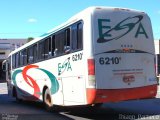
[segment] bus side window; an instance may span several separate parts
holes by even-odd
[[[23,65],[26,65],[27,63],[27,49],[24,49],[23,52]]]
[[[18,68],[20,66],[20,62],[19,57],[20,59],[19,55],[19,51],[17,54],[16,52],[16,68]]]
[[[33,46],[32,46],[28,48],[28,63],[33,63]]]
[[[19,64],[19,53],[16,53],[15,56],[15,68],[18,68]]]
[[[65,54],[67,54],[71,52],[70,39],[70,28],[69,28],[65,30],[65,41],[64,50]]]
[[[44,59],[47,59],[48,58],[49,48],[49,43],[48,39],[45,39],[44,42]]]
[[[52,38],[52,56],[55,56],[55,52],[54,54],[55,50],[55,35],[53,35]]]
[[[11,57],[9,57],[8,62],[8,79],[11,80]]]
[[[76,51],[83,48],[83,25],[80,21],[80,23],[72,25],[71,30],[71,36],[72,38],[71,37],[72,41],[72,47],[73,51]]]
[[[12,57],[12,69],[16,68],[15,67],[15,54],[13,54]]]
[[[60,49],[59,51],[60,46],[59,35],[60,37],[59,33],[55,35],[55,45],[54,56],[58,56]]]
[[[64,52],[64,46],[65,32],[63,31],[58,32],[55,36],[56,45],[55,46],[55,55],[58,56],[63,54]]]
[[[45,59],[49,58],[51,55],[51,38],[50,37],[46,39],[45,38],[44,45],[45,43],[44,48],[44,55]]]
[[[20,66],[24,65],[23,64],[23,55],[21,50],[19,54],[20,54]]]
[[[11,68],[11,55],[8,59],[8,69],[10,72]]]
[[[83,47],[83,24],[81,22],[77,24],[77,28],[78,32],[77,30],[78,34],[77,32],[78,37],[76,38],[78,38],[77,45],[77,49],[82,49]]]
[[[36,62],[37,58],[37,52],[38,54],[37,47],[37,42],[33,47],[33,62]]]
[[[71,31],[71,36],[72,38],[71,37],[72,41],[72,49],[74,52],[77,48],[77,25],[75,23],[73,26],[72,24]]]
[[[49,56],[47,57],[51,57],[52,55],[52,48],[51,37],[49,37],[48,40],[49,47],[48,45],[49,48],[47,49],[49,50],[48,53]]]
[[[38,59],[40,60],[44,59],[44,41],[40,41],[42,42],[39,42],[38,47]]]

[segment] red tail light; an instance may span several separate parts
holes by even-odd
[[[95,75],[95,63],[94,59],[88,59],[88,75]]]

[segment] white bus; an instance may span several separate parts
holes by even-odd
[[[98,7],[90,7],[70,18],[68,21],[43,35],[26,44],[12,52],[10,54],[7,60],[8,62],[8,76],[10,94],[20,100],[43,101],[48,109],[54,105],[65,106],[88,105],[95,105],[100,103],[124,101],[126,100],[150,98],[154,97],[157,92],[157,82],[155,73],[154,60],[155,57],[154,52],[154,47],[152,29],[150,20],[147,14],[140,11],[122,8]]]

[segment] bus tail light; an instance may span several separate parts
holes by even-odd
[[[95,86],[95,60],[93,59],[88,59],[88,85],[91,86]]]
[[[95,75],[95,63],[94,59],[88,59],[88,75]]]

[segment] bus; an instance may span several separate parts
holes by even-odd
[[[84,106],[101,104],[111,102],[115,102],[139,99],[152,98],[156,96],[157,90],[157,83],[155,71],[155,56],[153,36],[150,18],[145,12],[124,8],[119,8],[99,6],[91,7],[84,10],[72,17],[66,22],[29,42],[13,51],[9,55],[6,61],[8,78],[9,94],[19,100],[39,101],[43,102],[48,109],[53,108],[53,106]]]

